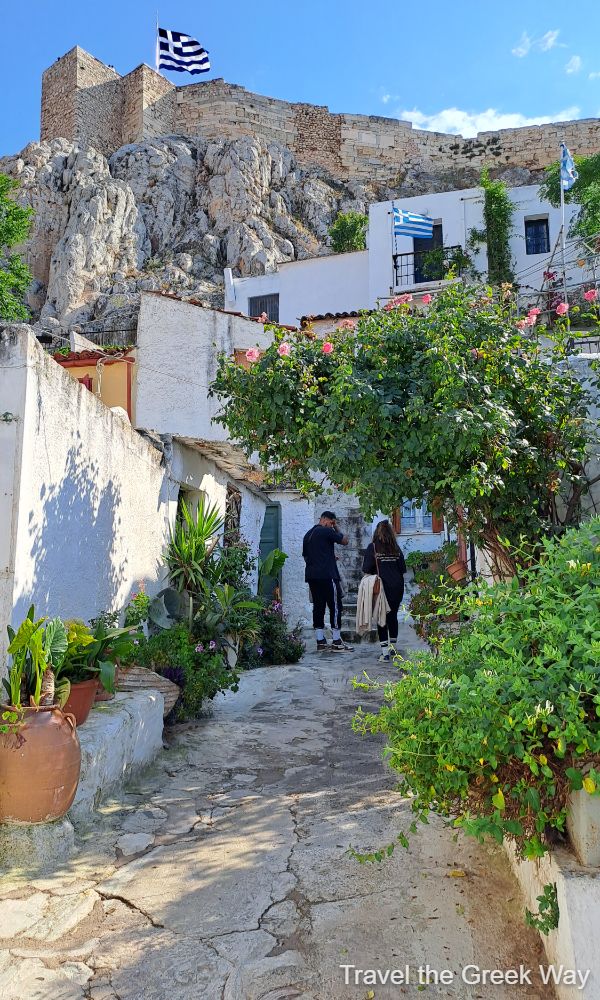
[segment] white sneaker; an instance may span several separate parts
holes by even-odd
[[[382,652],[378,658],[378,662],[391,662],[391,660],[390,653],[384,653]]]

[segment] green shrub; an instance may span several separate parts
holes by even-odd
[[[198,716],[205,701],[213,698],[221,691],[238,689],[239,674],[229,668],[224,651],[215,640],[209,640],[206,644],[191,636],[185,624],[180,624],[168,629],[162,630],[149,638],[140,638],[133,659],[135,663],[147,667],[172,680],[182,688],[182,694],[173,712],[173,719],[177,721]]]
[[[295,663],[299,661],[305,650],[305,646],[300,637],[300,627],[296,626],[293,630],[289,631],[286,617],[283,612],[281,603],[277,601],[264,603],[262,611],[259,615],[259,625],[260,633],[255,643],[247,645],[242,652],[241,663],[245,670],[264,665],[281,665]]]
[[[430,810],[455,819],[454,823],[481,840],[488,834],[500,842],[506,837],[515,841],[522,855],[531,858],[543,855],[548,848],[548,829],[564,832],[568,797],[573,789],[600,792],[600,776],[594,769],[600,759],[600,517],[581,528],[568,531],[561,539],[543,542],[540,562],[509,582],[465,588],[465,606],[474,619],[456,638],[441,642],[438,654],[417,653],[404,680],[387,690],[386,702],[377,715],[358,712],[353,723],[358,730],[386,733],[389,762],[402,776],[399,788],[412,794],[412,810],[424,819]]]

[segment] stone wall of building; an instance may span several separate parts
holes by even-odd
[[[558,158],[558,143],[564,139],[580,156],[600,151],[600,119],[591,119],[482,133],[471,139],[413,129],[412,123],[384,117],[331,113],[326,107],[294,104],[249,92],[242,87],[217,80],[176,87],[148,66],[141,66],[123,78],[79,48],[73,49],[44,73],[42,93],[42,138],[62,137],[88,142],[107,154],[124,144],[164,134],[201,135],[209,139],[254,136],[276,141],[294,152],[300,164],[317,165],[340,179],[399,183],[415,169],[449,173],[455,178],[465,172],[472,176],[484,166],[519,167],[537,171]]]

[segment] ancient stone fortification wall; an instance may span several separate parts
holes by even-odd
[[[42,140],[58,136],[88,142],[104,153],[111,153],[121,145],[163,134],[200,134],[208,138],[258,136],[281,143],[295,153],[300,163],[317,165],[341,179],[399,182],[412,169],[459,172],[467,168],[518,166],[536,170],[557,159],[559,142],[563,139],[581,156],[600,151],[600,120],[593,119],[484,133],[470,139],[413,129],[411,123],[383,117],[332,113],[325,107],[291,103],[247,92],[243,87],[216,80],[176,87],[145,64],[121,79],[116,72],[76,47],[45,71],[42,88]]]

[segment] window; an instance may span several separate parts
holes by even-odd
[[[443,228],[442,223],[434,223],[432,237],[428,239],[417,237],[413,238],[414,266],[414,284],[433,281],[441,280],[445,277],[443,246]]]
[[[426,502],[422,500],[406,500],[402,503],[402,507],[395,509],[391,520],[396,534],[429,533],[439,533],[443,531],[444,527],[443,517],[430,511]]]
[[[549,227],[547,216],[542,218],[525,219],[525,231],[526,255],[545,254],[550,253]]]
[[[253,317],[259,317],[265,312],[270,322],[279,323],[279,293],[260,296],[249,297],[248,302],[248,316]]]

